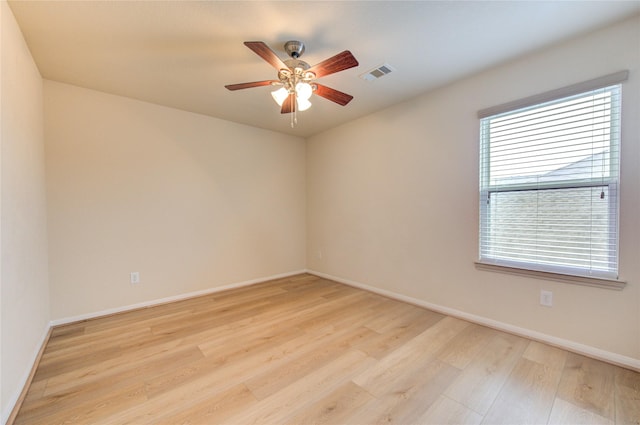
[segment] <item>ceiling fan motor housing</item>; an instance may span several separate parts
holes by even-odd
[[[286,52],[291,58],[296,59],[300,57],[304,53],[305,49],[304,43],[294,40],[290,40],[292,41],[288,41],[284,44],[284,48]]]

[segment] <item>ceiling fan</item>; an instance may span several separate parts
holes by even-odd
[[[285,43],[284,49],[291,58],[283,61],[264,42],[256,41],[249,41],[244,44],[271,65],[278,70],[278,79],[226,85],[227,89],[233,91],[243,89],[270,85],[275,86],[281,86],[279,90],[272,92],[274,99],[281,107],[281,114],[307,110],[311,105],[309,99],[313,93],[343,106],[347,104],[352,100],[353,96],[320,84],[314,81],[318,78],[358,66],[358,62],[350,51],[346,50],[313,66],[299,59],[305,51],[305,45],[299,41],[289,41]]]

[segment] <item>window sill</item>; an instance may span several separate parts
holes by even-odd
[[[593,277],[579,276],[532,270],[518,268],[486,263],[475,261],[476,268],[480,270],[497,272],[517,275],[541,279],[552,280],[569,283],[608,289],[621,290],[626,286],[626,282],[621,280]]]

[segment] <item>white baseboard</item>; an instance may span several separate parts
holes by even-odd
[[[640,372],[640,360],[561,338],[476,315],[431,303],[418,299],[351,280],[312,270],[307,269],[306,273],[331,280],[411,304],[444,314],[455,317],[485,326],[541,342],[576,353],[617,365]]]
[[[21,396],[26,386],[29,382],[31,374],[37,362],[41,352],[44,348],[44,346],[47,342],[51,328],[51,324],[48,324],[45,329],[39,343],[30,357],[28,364],[31,365],[24,373],[19,382],[17,387],[4,407],[1,416],[1,421],[2,425],[6,424]]]
[[[251,285],[282,278],[288,277],[306,272],[306,270],[300,270],[249,280],[230,284],[187,293],[169,297],[114,308],[81,315],[57,319],[51,321],[51,326],[57,326],[100,317],[133,310],[187,299]]]

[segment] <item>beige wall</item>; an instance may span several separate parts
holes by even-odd
[[[638,18],[531,55],[310,138],[307,147],[307,267],[318,272],[385,290],[458,311],[634,358],[640,359],[640,129],[640,22]],[[630,70],[630,79],[623,87],[623,123],[620,232],[620,276],[629,283],[623,292],[478,270],[473,266],[478,254],[478,110],[624,69]],[[539,306],[540,289],[553,290],[554,308]],[[393,84],[390,79],[379,84]]]
[[[0,203],[1,265],[0,295],[1,347],[0,376],[2,421],[6,420],[25,382],[47,330],[49,321],[49,293],[48,282],[46,217],[42,93],[42,80],[29,52],[11,11],[6,1],[0,1],[0,35],[1,43],[0,82],[1,199]]]
[[[51,296],[52,319],[73,317],[260,278],[304,270],[305,264],[305,144],[303,139],[232,123],[208,117],[45,80],[44,95]],[[141,284],[130,285],[129,272],[140,272]]]

